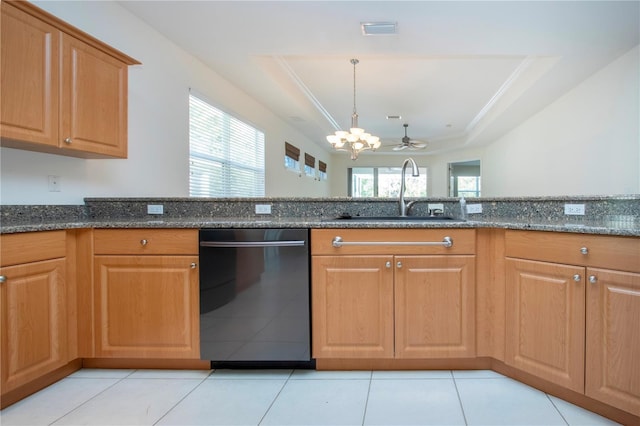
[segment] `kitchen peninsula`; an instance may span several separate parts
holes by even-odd
[[[83,206],[2,206],[2,262],[3,346],[3,407],[83,366],[108,367],[209,368],[208,362],[199,359],[197,311],[198,228],[311,228],[313,357],[318,369],[492,369],[623,423],[638,422],[640,414],[640,385],[638,329],[633,319],[640,307],[640,197],[547,197],[472,200],[482,206],[482,214],[469,214],[466,220],[337,220],[340,215],[388,217],[397,214],[396,200],[266,198],[262,199],[87,198]],[[168,289],[173,296],[161,300],[145,287],[141,297],[154,297],[165,305],[139,303],[137,315],[153,317],[161,310],[176,319],[161,329],[152,325],[144,332],[161,343],[138,342],[126,337],[127,309],[104,312],[105,282],[100,265],[106,261],[150,266],[159,271],[168,264],[180,275],[180,289]],[[7,344],[22,349],[28,342],[12,328],[21,326],[11,312],[21,305],[28,319],[50,320],[51,346],[38,349],[48,356],[36,361],[17,352],[5,353]],[[459,200],[444,198],[418,201],[411,215],[427,216],[430,204],[443,204],[444,215],[460,219]],[[14,273],[22,278],[39,275],[39,301],[30,305],[28,293],[11,286]],[[453,247],[384,246],[386,241],[441,241],[449,236]],[[363,266],[368,271],[367,282],[327,290],[327,285],[338,285]],[[341,246],[332,243],[338,235],[346,241],[374,241],[378,247]],[[585,216],[565,216],[563,206],[567,204],[585,204]],[[106,322],[121,333],[117,346],[104,334]],[[256,215],[255,204],[270,204],[272,215]],[[364,352],[358,342],[364,335],[378,339]],[[147,215],[147,205],[162,205],[163,215]],[[351,303],[357,303],[363,317],[353,317]],[[432,313],[431,322],[423,322],[426,307]],[[352,296],[369,288],[365,300]],[[54,316],[41,317],[48,305]]]

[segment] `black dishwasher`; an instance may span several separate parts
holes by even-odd
[[[266,229],[200,229],[200,335],[201,359],[212,360],[212,368],[247,368],[284,367],[313,368],[310,352],[309,244],[309,229],[270,228]]]

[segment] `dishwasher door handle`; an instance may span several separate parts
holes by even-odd
[[[305,240],[284,240],[282,241],[200,241],[200,247],[212,247],[235,248],[266,247],[284,247],[305,246]]]

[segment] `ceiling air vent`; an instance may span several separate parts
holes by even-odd
[[[393,35],[397,34],[397,22],[361,22],[361,26],[362,34],[366,36],[379,35]]]

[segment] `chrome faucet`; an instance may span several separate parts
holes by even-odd
[[[418,166],[412,158],[407,158],[403,163],[401,173],[401,182],[399,198],[399,215],[402,217],[406,217],[410,208],[417,201],[405,202],[404,196],[406,187],[405,184],[405,177],[407,165],[410,163],[412,167],[412,176],[415,177],[419,176]]]

